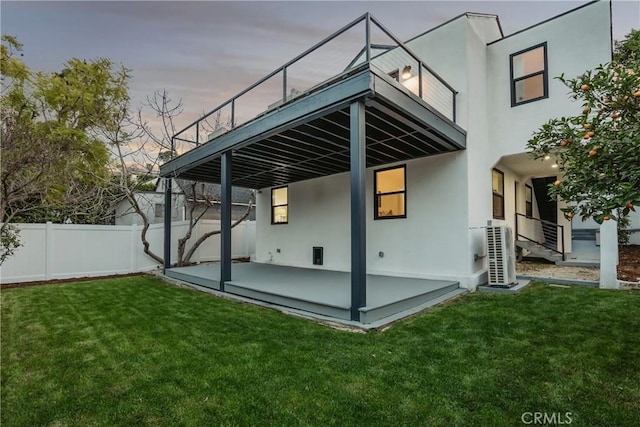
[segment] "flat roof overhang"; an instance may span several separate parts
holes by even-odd
[[[234,186],[256,189],[266,188],[350,171],[350,128],[349,105],[356,101],[364,101],[366,126],[366,166],[371,167],[465,149],[467,132],[374,66],[368,64],[354,72],[348,73],[276,109],[270,111],[162,165],[159,172],[162,177],[177,177],[204,182],[221,183],[221,154],[232,149],[232,182]]]

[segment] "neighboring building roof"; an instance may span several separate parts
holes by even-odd
[[[201,200],[205,198],[205,196],[214,200],[221,200],[221,187],[219,184],[207,183],[199,183],[196,186],[196,200]],[[232,203],[237,204],[247,204],[251,201],[253,190],[236,187],[232,187]],[[187,199],[193,199],[192,185],[193,181],[175,178],[175,181],[180,188],[180,192],[184,193]]]

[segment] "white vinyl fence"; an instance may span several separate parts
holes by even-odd
[[[142,226],[138,225],[129,226],[57,224],[47,223],[45,224],[15,224],[20,230],[21,246],[14,255],[7,259],[0,268],[0,283],[8,283],[118,274],[148,271],[161,267],[157,262],[144,253],[140,237]],[[232,257],[249,257],[255,253],[255,221],[245,221],[232,229]],[[194,262],[215,261],[220,259],[220,235],[214,235],[207,239],[195,253],[190,261]],[[152,251],[162,257],[164,236],[163,224],[152,224],[147,232],[147,237]],[[172,223],[172,262],[177,262],[177,239],[183,237],[188,228],[188,221]],[[219,230],[219,220],[202,220],[196,226],[187,247],[208,231]]]

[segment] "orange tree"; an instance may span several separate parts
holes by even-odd
[[[574,79],[568,79],[563,75],[557,78],[570,89],[570,97],[576,101],[577,115],[552,119],[535,132],[527,145],[536,159],[550,155],[555,159],[562,177],[550,186],[549,195],[567,201],[568,207],[562,209],[566,218],[570,219],[578,214],[583,219],[592,218],[599,223],[612,218],[617,220],[624,217],[640,203],[640,31],[634,29],[623,42],[616,43],[613,61],[581,75]]]

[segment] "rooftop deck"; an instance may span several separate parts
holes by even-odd
[[[233,186],[258,189],[349,171],[350,103],[361,99],[366,105],[366,166],[370,167],[462,149],[466,147],[466,134],[455,122],[455,90],[374,18],[365,14],[177,133],[172,140],[174,153],[181,155],[161,167],[161,175],[210,182],[220,182],[220,154],[226,151],[233,150]]]

